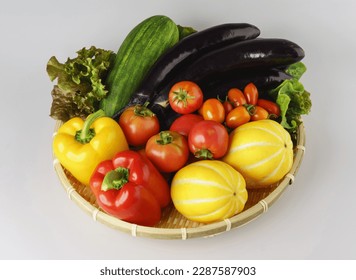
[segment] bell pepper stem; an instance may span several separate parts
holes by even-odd
[[[101,188],[101,190],[106,191],[114,189],[116,190],[120,190],[128,181],[129,173],[129,169],[123,167],[119,167],[114,170],[110,171],[105,175]]]
[[[77,132],[75,137],[78,142],[83,143],[88,143],[95,135],[95,131],[89,127],[95,122],[93,121],[97,120],[97,119],[105,116],[105,112],[101,109],[91,114],[86,118],[82,129],[78,131]]]

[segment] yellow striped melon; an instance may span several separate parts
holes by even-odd
[[[232,166],[244,176],[247,184],[247,188],[265,187],[276,183],[286,175],[291,169],[293,162],[293,144],[289,133],[278,123],[272,120],[261,120],[247,123],[237,128],[230,134],[228,151],[222,160]]]
[[[241,174],[229,165],[219,160],[202,160],[190,164],[184,167],[177,172],[172,180],[171,189],[171,195],[175,208],[184,216],[189,220],[206,223],[222,220],[230,217],[242,211],[246,202],[248,196],[245,181]]]

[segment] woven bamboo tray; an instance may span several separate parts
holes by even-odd
[[[161,239],[184,239],[200,237],[210,237],[241,226],[257,218],[268,210],[281,195],[289,185],[293,183],[297,172],[304,156],[305,148],[305,132],[303,122],[298,128],[296,144],[294,148],[294,161],[290,171],[279,183],[267,188],[248,190],[249,197],[244,209],[242,212],[228,219],[218,222],[208,224],[204,224],[190,221],[177,212],[172,204],[163,210],[161,221],[154,227],[149,227],[141,226],[125,222],[107,214],[100,209],[96,203],[95,198],[90,189],[80,183],[54,158],[53,164],[56,172],[69,198],[73,201],[96,221],[100,222],[112,228],[125,232],[134,236],[147,237]],[[57,122],[55,128],[55,133],[61,125],[61,122]]]

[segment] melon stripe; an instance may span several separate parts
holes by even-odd
[[[229,153],[233,153],[239,151],[253,147],[280,147],[280,145],[275,144],[267,142],[253,142],[249,143],[235,147],[230,149]]]
[[[275,175],[280,170],[283,165],[284,159],[285,161],[286,154],[284,153],[282,158],[279,163],[279,165],[275,168],[273,172],[271,172],[268,176],[264,177],[261,181],[262,183],[265,182]]]
[[[283,152],[283,149],[281,149],[279,150],[275,153],[268,157],[253,164],[245,166],[243,169],[244,170],[250,170],[260,166],[277,157]]]
[[[222,189],[226,191],[231,192],[231,188],[225,186],[212,181],[206,180],[196,179],[188,178],[186,179],[179,179],[175,181],[176,186],[177,185],[179,185],[184,184],[182,185],[190,184],[194,184],[201,185],[205,187],[214,187]]]
[[[204,160],[192,163],[184,167],[177,172],[174,177],[171,184],[171,193],[172,201],[177,211],[189,219],[194,221],[206,223],[229,218],[233,215],[243,210],[248,196],[246,189],[246,183],[242,175],[231,166],[222,161],[214,160]]]
[[[189,218],[192,219],[200,219],[204,218],[205,219],[215,215],[220,212],[220,213],[223,212],[225,216],[227,212],[228,213],[229,213],[230,209],[234,207],[234,205],[231,200],[230,202],[224,205],[224,206],[209,213],[207,213],[200,215],[189,215]],[[229,211],[227,211],[228,209]]]
[[[205,198],[193,199],[179,200],[175,200],[175,204],[194,204],[205,203],[214,202],[227,199],[230,199],[232,195],[227,195],[223,196],[209,198]]]
[[[293,143],[289,134],[279,123],[272,120],[261,120],[247,123],[237,128],[230,134],[229,143],[229,149],[226,154],[221,160],[231,165],[243,175],[247,183],[247,187],[255,188],[267,186],[278,182],[291,169],[293,162]]]
[[[207,164],[205,164],[202,162],[198,162],[197,161],[196,166],[203,167],[207,169],[211,170],[213,170],[211,171],[216,173],[216,169],[215,169],[211,166]],[[226,177],[220,177],[225,180],[226,185],[229,185],[229,182]],[[230,188],[229,189],[230,191]]]
[[[279,135],[275,133],[269,129],[268,128],[260,127],[252,126],[254,127],[240,127],[239,131],[244,131],[252,129],[255,130],[260,130],[266,132],[271,135],[273,136],[281,142],[283,143],[284,142],[283,138]]]

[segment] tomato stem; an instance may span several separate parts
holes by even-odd
[[[190,99],[194,99],[195,97],[196,96],[189,95],[187,91],[185,89],[181,88],[180,87],[178,91],[174,91],[174,96],[173,101],[179,103],[179,102],[183,102],[184,104],[184,108],[187,107],[187,100]]]
[[[203,149],[196,151],[194,154],[195,157],[199,159],[213,159],[213,154],[207,149]]]
[[[119,190],[120,189],[128,182],[129,173],[129,169],[123,167],[119,167],[114,170],[109,171],[105,176],[101,187],[101,190],[106,191],[113,189]]]
[[[242,106],[244,106],[250,115],[250,116],[254,115],[256,111],[256,107],[254,105],[250,104],[245,104]]]
[[[134,109],[134,114],[137,116],[147,117],[151,117],[155,115],[151,110],[146,107],[149,105],[149,102],[145,102],[143,105],[137,104]]]
[[[173,139],[173,137],[169,131],[161,131],[159,134],[160,138],[156,140],[156,143],[162,145],[164,145],[172,143]]]

